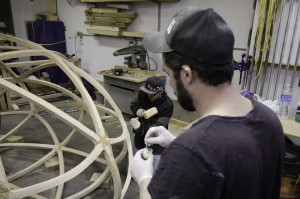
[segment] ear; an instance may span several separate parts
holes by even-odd
[[[184,65],[182,66],[181,75],[182,81],[186,83],[187,84],[191,84],[193,80],[194,76],[193,72],[189,66],[188,65]]]

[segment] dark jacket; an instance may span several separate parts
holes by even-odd
[[[169,121],[173,113],[173,107],[174,109],[173,103],[170,98],[169,98],[165,92],[162,93],[162,97],[159,99],[155,101],[151,102],[148,96],[145,92],[141,91],[140,91],[134,101],[131,102],[131,106],[130,107],[132,111],[135,116],[138,109],[142,109],[147,110],[153,107],[157,107],[158,113],[148,119],[143,118],[143,117],[138,120],[142,123],[139,129],[132,131],[135,133],[134,140],[135,148],[136,146],[139,150],[140,149],[145,147],[144,138],[149,128],[153,127],[154,126],[164,126],[167,130]],[[154,155],[155,154],[160,154],[164,149],[165,148],[158,146],[160,145],[155,145],[153,146],[152,146]]]

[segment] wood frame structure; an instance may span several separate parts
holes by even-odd
[[[21,198],[29,196],[32,198],[45,198],[37,194],[57,186],[56,199],[62,198],[64,183],[74,178],[95,162],[103,164],[106,168],[95,182],[67,198],[81,198],[95,189],[111,174],[113,181],[114,199],[122,198],[127,191],[131,178],[129,170],[133,155],[129,133],[125,122],[121,112],[105,89],[101,85],[101,84],[88,74],[65,59],[65,57],[59,53],[47,50],[40,45],[29,41],[7,35],[0,34],[0,40],[14,42],[23,47],[10,47],[9,51],[0,53],[0,68],[2,73],[6,73],[8,77],[4,78],[0,78],[0,99],[3,100],[3,96],[12,92],[28,102],[31,110],[26,111],[0,112],[1,116],[6,116],[14,114],[25,115],[25,119],[0,138],[0,142],[20,131],[31,118],[36,118],[45,126],[52,138],[54,144],[32,143],[0,143],[0,148],[31,148],[48,150],[49,152],[37,161],[23,169],[7,176],[4,171],[2,163],[0,158],[0,196],[4,198]],[[70,97],[81,110],[79,119],[77,120],[40,97],[33,94],[28,91],[26,85],[27,82],[42,84],[60,91],[64,95]],[[14,185],[13,181],[31,172],[35,169],[43,164],[54,156],[58,156],[59,166],[59,175],[51,179],[26,187],[20,188]],[[79,97],[70,91],[58,85],[45,81],[28,79],[27,76],[38,70],[56,65],[69,77],[81,96]],[[6,63],[5,60],[16,58],[27,57],[30,56],[43,56],[48,58],[48,62],[43,62],[35,67],[18,76],[11,68],[33,64],[29,62]],[[50,124],[45,120],[41,114],[45,110],[73,129],[63,141],[59,141],[56,133]],[[67,146],[76,132],[90,140],[93,148],[91,152],[87,153]],[[110,104],[112,109],[94,103],[89,94],[82,83],[81,78],[83,78],[93,85],[95,89],[103,95]],[[108,118],[114,118],[119,121],[122,130],[119,136],[114,138],[110,138],[101,121]],[[84,158],[82,162],[67,172],[65,170],[64,157],[64,153],[80,156]],[[126,156],[128,150],[128,171],[126,179],[124,183],[122,183],[117,164]],[[87,113],[92,119],[95,130],[92,130],[82,123]],[[123,146],[122,150],[115,158],[113,154],[112,145],[122,142]],[[100,112],[104,113],[109,116],[101,117]]]

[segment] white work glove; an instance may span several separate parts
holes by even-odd
[[[133,159],[133,161],[130,167],[130,171],[132,176],[137,183],[140,184],[144,179],[148,178],[152,178],[153,174],[153,154],[150,155],[147,160],[145,160],[142,158],[142,154],[144,149],[140,149],[142,150],[137,151]]]
[[[136,118],[132,118],[130,121],[130,123],[135,131],[136,130],[141,126],[141,124]]]
[[[163,147],[168,147],[170,144],[176,137],[173,135],[166,129],[162,126],[157,126],[159,127],[151,127],[147,132],[144,140],[147,145],[158,144]]]
[[[136,113],[137,116],[139,117],[143,117],[143,112],[146,110],[142,109],[138,109]]]

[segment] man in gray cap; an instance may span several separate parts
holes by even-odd
[[[152,156],[145,160],[141,158],[141,150],[136,153],[131,168],[131,174],[140,187],[140,198],[187,198],[218,199],[222,198],[235,199],[278,199],[280,194],[281,172],[284,153],[284,138],[281,123],[273,111],[259,102],[243,97],[232,82],[233,70],[233,57],[234,35],[224,20],[215,12],[211,9],[199,8],[188,8],[180,11],[174,16],[165,32],[153,33],[146,34],[143,41],[145,47],[149,52],[163,53],[163,70],[170,76],[170,83],[182,107],[188,110],[197,112],[199,119],[190,129],[176,138],[163,127],[151,127],[145,137],[145,143],[150,144],[158,144],[166,148],[162,155],[156,171],[153,175]]]

